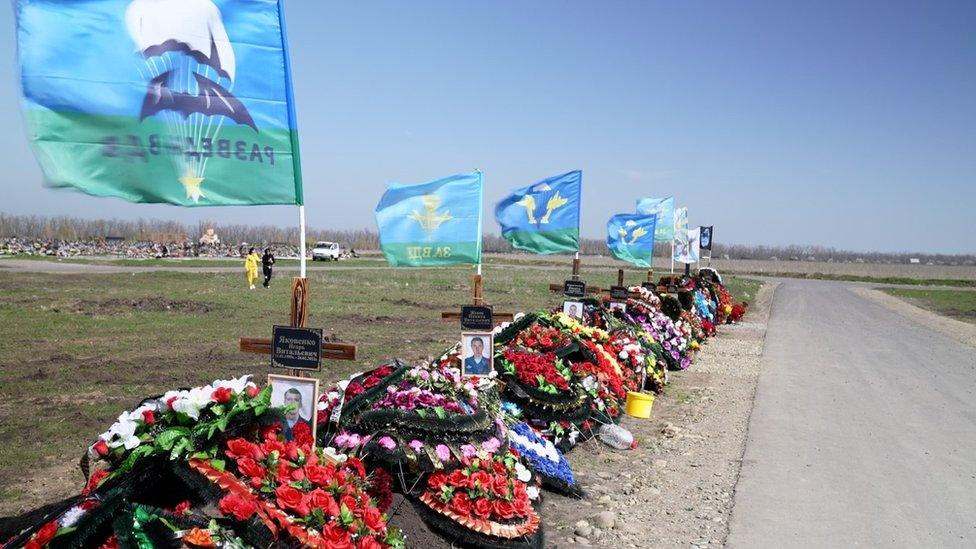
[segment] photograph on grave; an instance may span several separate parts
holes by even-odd
[[[463,332],[462,337],[462,351],[461,362],[462,376],[486,376],[492,371],[493,365],[492,357],[493,351],[493,332]]]
[[[609,311],[618,311],[622,313],[626,312],[627,307],[626,303],[620,302],[609,302]]]
[[[581,319],[583,310],[583,303],[578,301],[565,301],[563,305],[563,313],[569,316],[574,318]]]
[[[271,402],[272,407],[288,409],[284,412],[285,420],[282,426],[282,432],[286,440],[291,441],[297,437],[304,438],[303,431],[312,438],[313,446],[316,434],[316,424],[314,420],[316,416],[315,404],[318,400],[319,392],[319,379],[307,378],[269,374],[267,383],[272,387]]]

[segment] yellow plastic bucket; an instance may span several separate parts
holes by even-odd
[[[654,395],[648,393],[628,391],[625,406],[625,412],[632,417],[645,419],[650,417],[654,401]]]

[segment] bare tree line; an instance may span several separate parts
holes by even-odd
[[[76,241],[93,240],[116,237],[131,241],[166,239],[174,241],[198,239],[208,226],[214,226],[222,241],[228,243],[297,243],[299,239],[297,227],[282,227],[270,225],[221,224],[204,221],[193,224],[154,219],[125,220],[115,219],[86,219],[69,216],[15,215],[0,213],[0,237],[13,237]],[[775,246],[722,244],[715,242],[712,256],[739,259],[854,262],[881,263],[907,263],[913,258],[922,263],[949,264],[976,264],[976,255],[868,252],[859,252],[820,246]],[[378,234],[371,230],[333,230],[312,228],[308,230],[307,238],[310,245],[318,240],[341,242],[345,247],[363,251],[379,249]],[[498,235],[484,235],[483,240],[483,251],[506,253],[515,251],[507,241]],[[585,239],[581,240],[581,255],[609,255],[604,239]],[[670,243],[660,242],[655,245],[655,256],[666,257],[670,254]]]

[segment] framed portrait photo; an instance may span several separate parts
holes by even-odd
[[[577,319],[581,319],[583,315],[583,303],[578,301],[564,301],[563,306],[563,313],[569,316]]]
[[[463,332],[462,337],[461,362],[461,372],[463,376],[487,376],[493,369],[493,334],[489,332]]]
[[[626,312],[626,303],[622,302],[611,302],[609,305],[609,311],[618,311],[622,313]]]
[[[293,440],[295,427],[300,423],[304,423],[310,428],[313,440],[313,447],[316,434],[316,424],[317,404],[319,392],[319,379],[270,374],[268,378],[268,384],[272,387],[271,406],[278,408],[288,408],[285,412],[285,420],[282,426],[282,433],[287,441]]]

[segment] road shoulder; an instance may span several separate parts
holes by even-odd
[[[976,348],[976,326],[968,323],[944,316],[912,304],[899,298],[874,289],[861,287],[851,287],[847,289],[857,295],[875,302],[896,313],[928,328],[938,332],[971,347]]]

